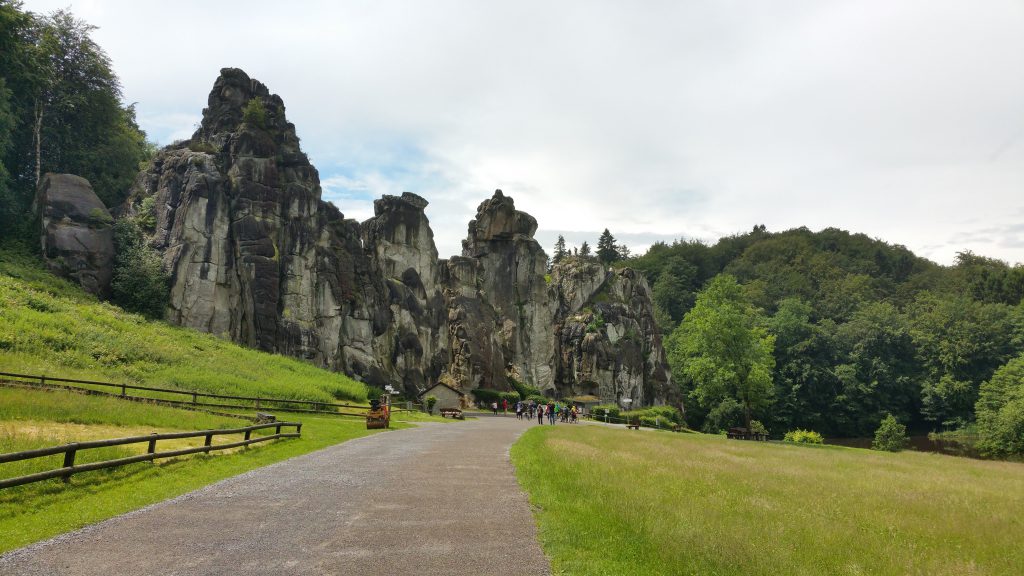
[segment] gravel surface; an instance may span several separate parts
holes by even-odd
[[[365,437],[255,470],[164,502],[0,556],[0,575],[31,575],[174,575],[418,575],[519,575],[550,574],[549,563],[540,548],[527,498],[516,482],[509,458],[509,447],[529,425],[510,416],[481,418],[463,423],[432,424]]]

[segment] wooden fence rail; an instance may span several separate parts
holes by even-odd
[[[365,416],[365,412],[358,413],[346,412],[338,409],[345,408],[363,410],[367,410],[366,406],[338,403],[258,397],[227,395],[154,387],[54,377],[42,375],[30,375],[0,372],[0,377],[13,378],[31,384],[77,389],[83,389],[78,386],[64,386],[56,383],[78,384],[120,389],[119,397],[136,400],[162,400],[164,399],[128,395],[128,390],[137,390],[184,396],[186,400],[164,400],[169,403],[211,408],[252,408],[257,410],[277,408],[281,410],[304,413],[317,413],[361,417]],[[199,398],[221,400],[234,400],[252,403],[251,405],[231,404],[212,402],[200,402]],[[399,407],[394,411],[403,411]]]
[[[0,454],[0,464],[45,457],[64,453],[63,467],[23,476],[0,480],[0,489],[54,478],[62,477],[66,483],[74,473],[117,467],[133,463],[233,448],[281,438],[301,438],[301,422],[275,422],[240,428],[168,433],[81,442],[12,453]],[[111,460],[75,465],[76,453],[82,450],[141,443],[148,443],[147,453]],[[205,437],[203,446],[160,452],[155,451],[157,440]],[[222,444],[212,444],[213,436],[244,434],[244,440]],[[275,434],[252,437],[252,431],[275,427]],[[281,432],[282,427],[295,427],[295,432]]]

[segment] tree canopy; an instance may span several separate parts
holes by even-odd
[[[123,201],[142,162],[151,154],[151,147],[136,122],[134,107],[122,105],[120,84],[112,69],[109,57],[90,37],[95,28],[62,9],[46,16],[23,11],[20,1],[0,0],[0,75],[7,89],[6,112],[0,108],[0,152],[4,171],[0,175],[0,201],[4,202],[0,216],[0,236],[31,236],[25,226],[32,221],[29,214],[40,174],[47,172],[73,173],[88,179],[107,207],[114,207]]]
[[[772,393],[772,373],[775,363],[773,352],[775,337],[767,333],[757,312],[746,299],[740,286],[731,275],[716,276],[697,297],[696,303],[670,337],[668,345],[669,361],[674,373],[686,377],[692,384],[690,395],[703,407],[712,408],[726,400],[737,401],[742,408],[746,428],[750,427],[752,410],[767,405]]]

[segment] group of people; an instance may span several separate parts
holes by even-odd
[[[558,421],[565,423],[577,423],[581,411],[577,405],[567,405],[556,402],[550,402],[546,404],[531,401],[519,401],[514,404],[515,415],[519,420],[537,418],[539,424],[544,424],[545,416],[549,424],[553,425]],[[509,413],[509,400],[503,399],[500,404],[496,401],[492,402],[491,408],[496,416],[500,410],[504,413]]]

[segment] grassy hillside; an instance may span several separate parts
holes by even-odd
[[[718,436],[623,431],[592,426],[559,426],[531,428],[511,449],[520,482],[529,493],[536,512],[543,548],[551,556],[556,573],[576,575],[858,575],[862,574],[985,575],[1019,574],[1024,562],[1024,464],[982,461],[913,452],[883,453],[857,449],[730,441]]]
[[[151,321],[98,300],[72,284],[48,273],[35,257],[17,249],[0,247],[0,371],[111,381],[240,395],[256,395],[319,401],[345,400],[366,401],[366,386],[343,375],[322,370],[301,361],[246,349],[210,335]]]

